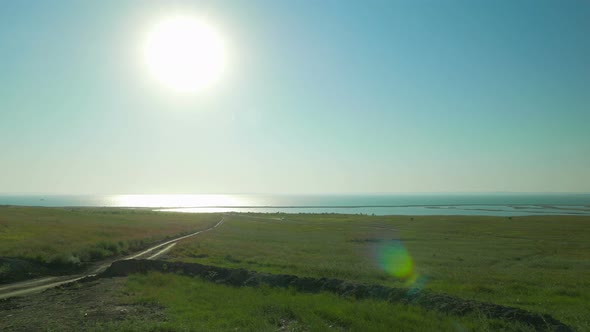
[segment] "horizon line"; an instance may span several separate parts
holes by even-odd
[[[55,196],[136,196],[140,195],[151,196],[187,196],[210,195],[277,195],[292,196],[301,195],[314,196],[337,195],[417,195],[430,194],[434,195],[447,194],[590,194],[590,191],[418,191],[412,192],[409,191],[405,192],[273,192],[236,192],[224,193],[220,192],[204,193],[66,193],[30,192],[0,192],[0,196],[17,195],[32,195]]]

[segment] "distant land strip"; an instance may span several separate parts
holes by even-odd
[[[573,206],[578,207],[584,205],[574,204],[558,204],[554,205],[546,204],[489,204],[491,203],[481,204],[470,203],[468,204],[437,204],[391,205],[234,205],[192,206],[164,207],[144,207],[147,208],[380,208],[403,207],[442,207],[477,206],[487,206],[510,207],[521,207],[544,208],[552,208],[559,209],[560,207]],[[590,206],[583,206],[590,211]],[[131,206],[124,208],[132,208]]]

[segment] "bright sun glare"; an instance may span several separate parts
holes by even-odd
[[[225,50],[223,40],[216,30],[206,23],[191,17],[178,16],[169,18],[161,21],[152,28],[149,32],[143,48],[144,59],[151,74],[159,81],[169,88],[182,93],[188,93],[198,91],[209,86],[218,81],[223,72],[225,64]]]

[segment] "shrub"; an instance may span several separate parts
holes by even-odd
[[[65,253],[53,256],[48,259],[47,263],[51,265],[63,266],[70,265],[79,265],[81,262],[80,258],[75,254],[69,253]]]
[[[11,268],[10,264],[6,263],[0,265],[0,278],[9,274],[11,270]]]

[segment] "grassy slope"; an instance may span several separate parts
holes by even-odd
[[[260,288],[237,288],[214,284],[199,279],[167,274],[151,273],[147,275],[137,275],[130,277],[125,292],[126,300],[136,303],[163,305],[166,309],[168,321],[134,321],[112,322],[97,326],[95,330],[124,331],[308,331],[344,330],[349,331],[463,331],[467,330],[488,331],[529,331],[529,327],[500,321],[485,320],[475,316],[457,318],[423,310],[417,307],[391,304],[383,301],[344,299],[332,294],[304,294],[289,290],[264,287]]]
[[[220,215],[210,214],[203,215],[168,213],[157,213],[147,210],[109,209],[92,209],[40,208],[0,206],[0,257],[7,257],[27,259],[45,263],[67,264],[94,260],[134,250],[162,239],[208,227],[220,219]]]
[[[377,239],[400,238],[414,259],[417,271],[426,278],[425,287],[459,296],[524,308],[533,311],[547,313],[580,330],[590,330],[590,310],[587,305],[590,301],[590,218],[577,216],[541,216],[512,218],[468,216],[445,216],[399,217],[344,216],[336,215],[282,215],[283,221],[272,219],[273,216],[251,217],[232,217],[217,231],[192,240],[183,241],[172,252],[174,259],[278,273],[331,277],[398,286],[402,283],[384,272],[377,264],[374,253]]]

